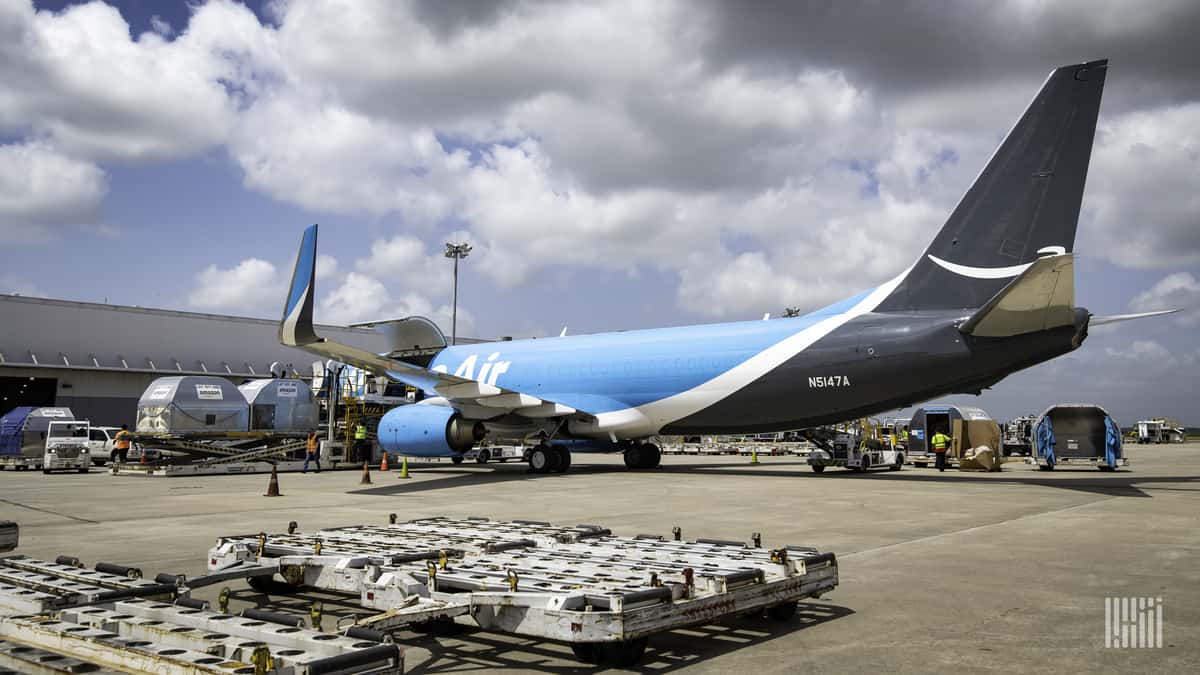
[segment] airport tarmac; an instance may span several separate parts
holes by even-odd
[[[21,553],[49,559],[61,554],[138,566],[147,572],[204,573],[204,555],[218,535],[283,530],[291,519],[305,529],[386,521],[390,512],[404,519],[444,514],[601,524],[618,534],[663,533],[679,524],[686,538],[748,539],[761,531],[764,545],[807,544],[838,554],[842,586],[822,600],[803,604],[791,623],[745,619],[652,637],[642,671],[732,672],[1200,672],[1200,447],[1200,443],[1169,446],[1126,446],[1132,466],[1115,474],[1080,468],[1045,472],[1010,462],[998,475],[914,468],[863,475],[833,469],[816,476],[798,457],[761,457],[757,466],[744,457],[667,456],[660,470],[629,473],[617,456],[577,456],[569,475],[527,475],[523,464],[411,464],[413,479],[375,472],[372,486],[359,486],[360,474],[348,471],[281,475],[282,498],[264,498],[268,478],[262,475],[171,478],[0,472],[0,517],[21,523]],[[408,672],[452,672],[502,668],[552,672],[580,667],[567,646],[469,630],[449,638],[400,632]],[[1160,597],[1165,611],[1162,649],[1105,649],[1105,597]],[[238,584],[237,601],[254,602],[264,597]],[[272,603],[307,610],[307,604],[272,597]],[[340,612],[330,601],[326,616]]]

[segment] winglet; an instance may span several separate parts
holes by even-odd
[[[313,305],[315,292],[316,252],[318,226],[314,224],[304,231],[279,329],[279,342],[286,346],[301,346],[320,341],[313,327]]]

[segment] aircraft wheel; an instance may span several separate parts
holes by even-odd
[[[489,461],[490,457],[490,452],[487,450],[482,450],[477,456],[475,461],[480,464],[485,464]]]
[[[659,447],[651,443],[647,443],[642,446],[642,464],[640,468],[650,469],[659,467],[661,463],[661,451]]]
[[[452,463],[456,465],[463,464],[464,458],[462,455],[452,456],[451,459]]]
[[[571,465],[571,453],[565,446],[559,445],[555,445],[551,448],[557,454],[558,461],[554,471],[560,473],[566,473]]]
[[[825,469],[824,465],[815,464],[810,466],[814,473],[822,473]]]
[[[640,468],[642,461],[642,446],[639,444],[635,444],[624,451],[624,461],[627,468],[634,469]]]
[[[536,473],[547,473],[553,470],[553,465],[556,455],[549,446],[545,446],[539,445],[530,451],[529,460],[529,464],[531,472]]]

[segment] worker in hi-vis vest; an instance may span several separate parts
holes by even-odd
[[[115,436],[115,448],[116,460],[121,463],[125,463],[131,446],[130,435],[127,425],[123,424],[120,431]]]
[[[931,443],[935,454],[935,466],[940,471],[945,471],[945,456],[951,442],[951,437],[939,430],[935,433],[931,439]]]
[[[363,423],[358,423],[355,428],[354,458],[352,462],[366,461],[370,460],[368,449],[369,445],[367,439],[367,428]]]
[[[318,435],[316,429],[309,432],[306,442],[306,452],[305,459],[301,473],[307,473],[308,467],[310,462],[315,462],[316,472],[320,474],[320,451]]]

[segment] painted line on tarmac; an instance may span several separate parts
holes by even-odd
[[[94,524],[98,524],[102,521],[97,521],[78,517],[56,511],[41,508],[5,499],[0,498],[0,503],[4,503],[34,511],[58,516],[82,523]]]
[[[844,554],[838,554],[838,559],[851,557],[862,554],[876,552],[916,543],[920,543],[981,530],[1024,520],[1038,518],[1043,516],[1067,512],[1120,498],[1120,494],[1084,503],[1053,510],[1024,515],[990,523],[983,524],[960,529],[893,543]]]

